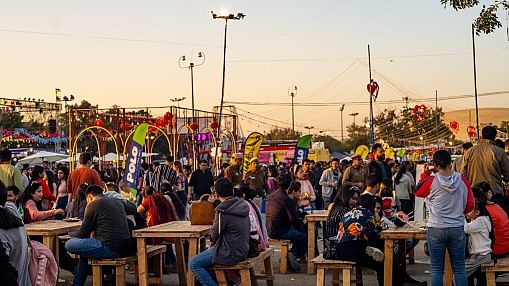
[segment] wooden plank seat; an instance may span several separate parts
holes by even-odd
[[[226,277],[226,270],[239,270],[241,278],[241,285],[246,286],[257,285],[257,280],[266,280],[268,286],[273,286],[274,278],[271,259],[271,255],[273,254],[274,250],[273,248],[267,248],[265,251],[261,252],[258,256],[253,258],[249,258],[234,265],[216,265],[212,268],[215,272],[217,280],[219,286],[227,286],[228,284]],[[262,275],[255,275],[254,271],[254,267],[261,264],[262,268],[263,268],[261,272],[265,274]]]
[[[279,274],[284,274],[287,272],[288,262],[287,257],[291,241],[289,240],[269,239],[269,246],[272,247],[280,247],[279,269]]]
[[[486,273],[486,277],[487,283],[486,285],[491,286],[495,286],[496,284],[496,273],[499,272],[509,272],[509,257],[503,257],[501,258],[497,258],[493,260],[489,263],[481,266],[482,271]]]
[[[342,270],[342,285],[344,286],[351,285],[351,282],[353,282],[357,285],[363,286],[362,277],[362,268],[358,266],[357,267],[355,262],[336,260],[330,260],[323,258],[322,254],[311,260],[317,269],[317,275],[316,286],[325,286],[325,269],[331,269],[333,274],[333,278],[332,285],[339,285],[340,280],[339,277],[339,271]],[[351,273],[353,269],[355,269],[356,277],[353,281],[351,279]]]
[[[116,285],[118,286],[122,286],[126,285],[125,274],[126,265],[134,265],[134,271],[136,280],[138,281],[137,260],[137,256],[132,256],[126,257],[112,259],[90,260],[88,264],[92,266],[93,286],[102,286],[103,271],[102,267],[109,266],[115,267]],[[161,284],[161,280],[163,269],[163,257],[166,250],[166,245],[147,245],[147,257],[154,257],[154,270],[155,274],[154,279],[154,284]]]

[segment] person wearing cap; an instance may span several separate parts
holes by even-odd
[[[244,175],[243,182],[250,187],[248,188],[254,192],[255,198],[253,198],[253,201],[260,209],[261,205],[261,198],[265,189],[266,189],[266,184],[267,180],[264,174],[258,169],[259,159],[256,157],[252,157],[249,161],[248,171]]]
[[[364,173],[362,169],[362,158],[360,154],[356,154],[351,157],[352,161],[352,165],[346,169],[343,175],[342,180],[342,184],[350,183],[355,185],[360,188],[362,188],[362,186],[365,180]]]
[[[233,154],[231,157],[230,161],[230,165],[226,168],[224,173],[224,177],[230,179],[232,182],[234,186],[239,185],[242,181],[243,177],[242,176],[242,172],[241,168],[242,164],[242,159],[243,159],[241,154]]]

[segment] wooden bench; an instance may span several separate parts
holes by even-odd
[[[281,274],[285,274],[287,272],[288,262],[287,257],[289,249],[289,246],[291,242],[290,240],[269,239],[269,245],[270,247],[274,247],[279,246],[280,248],[279,270],[280,275]]]
[[[351,282],[353,282],[357,285],[362,286],[362,268],[357,266],[355,262],[335,260],[328,260],[322,257],[323,255],[316,256],[312,261],[317,269],[317,275],[316,286],[325,286],[325,269],[331,269],[333,273],[333,278],[332,285],[339,285],[340,280],[339,277],[339,271],[342,270],[342,285],[345,286],[351,285]],[[351,273],[353,269],[355,269],[356,275],[356,279],[351,281]]]
[[[228,284],[226,277],[226,270],[237,270],[240,272],[241,280],[241,285],[246,286],[257,285],[257,279],[266,280],[268,286],[273,286],[274,276],[272,267],[271,256],[275,250],[272,248],[267,248],[266,250],[260,253],[257,257],[251,258],[233,265],[216,265],[212,268],[215,272],[217,280],[219,286],[227,286]],[[263,261],[264,275],[255,275],[254,268],[256,265],[260,265]]]
[[[92,266],[93,286],[101,286],[103,278],[103,266],[111,266],[115,267],[116,285],[118,286],[122,286],[126,285],[125,274],[126,265],[134,265],[135,274],[136,280],[138,280],[137,273],[138,275],[137,266],[137,256],[132,256],[128,257],[125,257],[113,259],[89,260],[89,264]],[[154,280],[154,284],[161,284],[163,261],[163,257],[166,250],[166,245],[147,245],[147,257],[154,257],[154,269],[155,273]]]
[[[495,286],[496,284],[496,272],[509,272],[509,257],[504,257],[502,258],[497,258],[493,260],[489,263],[481,266],[482,271],[486,273],[487,286]]]

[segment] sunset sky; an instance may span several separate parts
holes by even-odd
[[[220,103],[223,51],[224,21],[212,19],[209,12],[225,9],[233,13],[241,12],[247,15],[243,20],[229,21],[225,102],[267,102],[266,106],[236,105],[244,132],[268,130],[274,126],[291,127],[291,108],[274,103],[290,102],[288,87],[296,85],[298,89],[295,103],[346,103],[344,114],[345,126],[353,121],[348,113],[359,112],[358,120],[368,116],[368,106],[348,103],[369,100],[366,88],[369,78],[367,66],[367,44],[371,45],[372,65],[375,71],[373,78],[380,84],[379,101],[393,101],[389,104],[375,104],[375,111],[403,106],[402,98],[406,95],[413,99],[433,97],[437,89],[439,97],[473,94],[472,45],[470,25],[480,8],[461,11],[443,8],[438,0],[415,1],[401,0],[343,1],[296,0],[260,1],[209,1],[59,0],[3,0],[0,6],[0,97],[15,98],[33,97],[54,101],[54,88],[60,88],[63,96],[72,94],[79,100],[85,99],[104,108],[115,104],[123,106],[163,106],[171,104],[170,99],[184,96],[188,98],[181,105],[191,107],[190,71],[178,67],[178,57],[203,52],[206,58],[204,64],[195,69],[195,99],[197,108],[208,110]],[[476,37],[479,93],[508,91],[509,44],[506,18],[501,17],[504,27],[491,34]],[[307,132],[302,126],[315,126],[313,133],[328,131],[334,136],[340,136],[339,105],[316,107],[295,107],[297,130]],[[480,97],[480,107],[509,107],[509,93]],[[474,98],[438,102],[446,111],[474,107]]]

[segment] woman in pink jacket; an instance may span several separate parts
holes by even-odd
[[[44,220],[54,216],[55,215],[60,215],[64,214],[64,209],[51,209],[46,211],[42,211],[41,202],[43,197],[42,186],[37,181],[32,181],[31,183],[25,190],[21,196],[20,201],[24,208],[24,224],[28,223]]]

